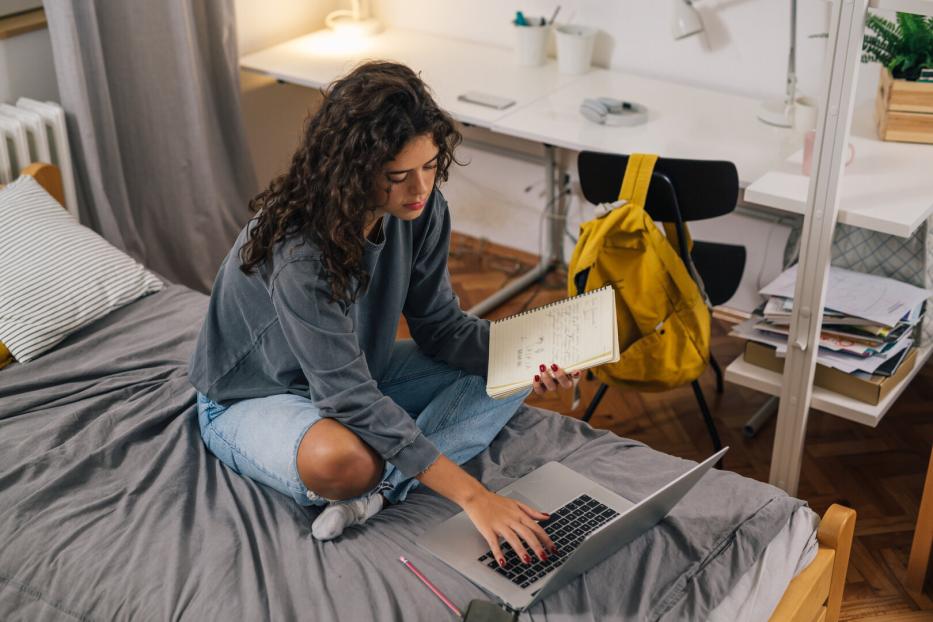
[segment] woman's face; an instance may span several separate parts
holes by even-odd
[[[375,185],[374,202],[377,207],[375,214],[376,218],[388,213],[402,220],[415,220],[422,212],[434,186],[437,167],[438,149],[431,136],[426,133],[415,137],[409,141],[395,157],[383,166],[382,174],[378,176]]]

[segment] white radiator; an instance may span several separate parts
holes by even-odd
[[[69,148],[63,108],[53,102],[42,102],[21,97],[15,105],[0,104],[0,185],[13,181],[24,167],[33,162],[43,162],[55,164],[61,170],[66,209],[77,218],[77,201],[71,155]]]

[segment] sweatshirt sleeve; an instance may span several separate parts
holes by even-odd
[[[451,286],[447,264],[451,226],[447,203],[439,191],[434,190],[426,231],[414,257],[408,293],[403,311],[413,338],[421,350],[433,358],[476,375],[486,377],[488,364],[489,322],[463,311]]]
[[[430,440],[425,437],[407,412],[379,390],[376,382],[372,377],[352,323],[339,303],[330,301],[329,287],[321,277],[320,259],[303,258],[291,261],[280,268],[271,281],[271,298],[284,334],[308,382],[310,397],[323,416],[339,421],[373,448],[382,458],[396,466],[405,477],[412,477],[423,471],[437,459],[439,452]]]

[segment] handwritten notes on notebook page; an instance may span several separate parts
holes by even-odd
[[[555,363],[567,372],[585,369],[619,359],[618,337],[615,316],[615,294],[610,286],[602,288],[500,320],[492,322],[490,332],[489,365],[486,391],[493,398],[508,396],[530,387],[535,374],[540,374],[539,365]]]

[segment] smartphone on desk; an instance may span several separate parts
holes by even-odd
[[[458,100],[492,108],[499,110],[507,108],[516,103],[515,100],[510,99],[478,91],[469,91],[458,96]]]

